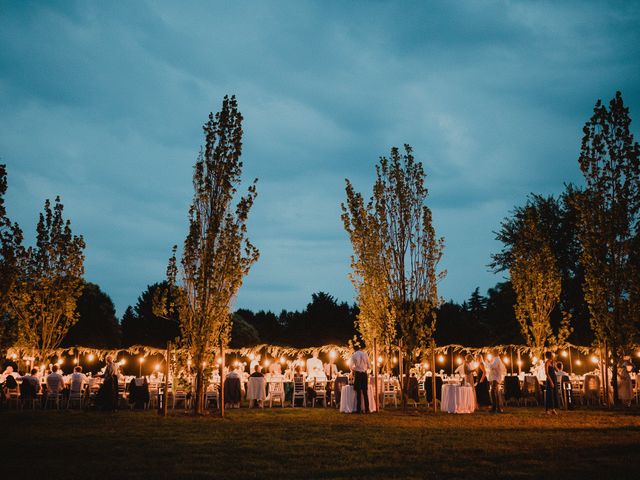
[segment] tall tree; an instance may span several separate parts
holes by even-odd
[[[9,295],[10,313],[18,320],[18,341],[21,346],[33,349],[39,360],[46,360],[60,344],[69,329],[77,320],[76,302],[82,292],[83,284],[85,242],[82,236],[73,235],[70,221],[63,218],[63,206],[58,196],[52,209],[49,199],[45,201],[44,212],[40,214],[37,230],[36,246],[23,250],[17,261],[19,273],[15,286]]]
[[[398,337],[401,341],[407,366],[413,363],[414,351],[419,347],[425,347],[429,339],[433,337],[436,321],[436,310],[441,302],[437,292],[437,283],[447,272],[436,272],[444,250],[444,239],[437,237],[432,222],[432,213],[426,203],[428,191],[424,184],[425,174],[421,163],[415,161],[411,146],[405,145],[403,154],[396,147],[392,148],[389,158],[381,157],[376,169],[376,180],[370,205],[371,209],[342,209],[347,216],[344,226],[355,230],[370,225],[365,214],[374,216],[382,247],[382,263],[385,273],[387,290],[378,293],[387,296],[396,327]],[[349,197],[354,195],[347,180],[348,204],[353,203]],[[407,382],[403,382],[403,404],[406,404],[406,394]]]
[[[610,344],[615,364],[626,349],[630,348],[638,332],[638,307],[634,304],[639,281],[637,266],[633,263],[634,247],[640,228],[640,145],[635,141],[630,129],[631,120],[628,108],[624,105],[621,93],[617,92],[608,107],[598,100],[594,108],[594,113],[584,127],[579,163],[587,185],[577,204],[580,215],[580,238],[582,245],[582,261],[585,271],[585,295],[591,315],[591,323],[598,340]],[[617,376],[613,374],[614,401],[618,401]]]
[[[8,305],[9,293],[13,290],[18,273],[17,258],[21,255],[23,234],[19,226],[8,218],[5,205],[5,195],[8,187],[6,165],[0,164],[0,354],[14,342],[16,330],[15,325],[15,319],[8,314]]]
[[[521,327],[522,332],[525,339],[535,355],[541,358],[545,347],[564,343],[570,332],[569,325],[569,316],[566,315],[556,337],[551,326],[550,317],[552,312],[560,300],[561,288],[561,276],[547,237],[540,225],[540,219],[534,209],[530,209],[525,212],[524,224],[510,252],[512,258],[510,268],[511,281],[517,298],[515,306],[516,317]]]
[[[371,349],[375,341],[379,342],[382,348],[390,353],[391,347],[396,341],[396,325],[391,304],[390,289],[388,284],[389,278],[386,270],[384,245],[372,198],[366,206],[362,194],[356,192],[348,178],[346,184],[347,203],[342,205],[342,220],[351,242],[353,250],[351,261],[352,271],[349,276],[356,291],[356,298],[359,308],[356,326],[367,347]]]
[[[256,196],[256,179],[248,188],[247,193],[234,204],[241,178],[243,164],[240,160],[242,145],[242,115],[238,110],[235,96],[230,97],[224,96],[221,111],[215,114],[211,113],[203,128],[205,136],[205,148],[201,151],[194,168],[193,182],[194,194],[189,213],[189,231],[184,243],[179,273],[175,255],[176,247],[168,268],[169,283],[180,289],[178,308],[183,342],[191,355],[197,370],[195,412],[201,412],[204,382],[203,373],[203,361],[211,362],[214,353],[219,347],[228,345],[232,323],[231,304],[251,266],[259,257],[259,252],[247,238],[246,222]]]
[[[101,290],[99,286],[90,282],[86,282],[76,305],[78,320],[68,331],[62,342],[62,346],[81,346],[101,348],[118,348],[121,343],[121,330],[115,314],[115,308],[113,302],[109,296]]]

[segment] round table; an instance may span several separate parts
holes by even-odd
[[[340,413],[355,413],[357,408],[357,400],[355,391],[352,385],[346,385],[341,388],[340,409]],[[373,385],[368,384],[368,390],[369,408],[371,412],[377,411],[376,399]],[[364,409],[364,401],[362,401],[361,408]]]
[[[475,409],[475,398],[473,386],[469,385],[449,384],[442,384],[441,407],[441,411],[451,413],[473,413]]]

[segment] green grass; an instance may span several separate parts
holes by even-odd
[[[503,416],[482,412],[471,415],[455,415],[393,411],[369,415],[343,415],[332,409],[272,409],[260,410],[230,410],[225,419],[206,417],[197,418],[178,414],[163,419],[153,412],[120,412],[113,414],[94,412],[0,412],[0,448],[3,453],[2,474],[23,472],[29,478],[139,478],[331,478],[543,478],[640,478],[640,412],[582,410],[561,413],[559,417],[545,417],[541,409],[512,408]]]

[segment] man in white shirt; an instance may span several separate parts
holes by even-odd
[[[368,356],[360,350],[357,344],[354,347],[354,352],[350,361],[351,369],[354,373],[354,388],[356,395],[356,413],[362,413],[361,402],[361,395],[364,395],[365,413],[370,413],[368,393],[368,376],[367,372],[371,367],[371,366]]]
[[[54,364],[51,369],[51,373],[46,377],[47,393],[58,393],[62,390],[64,385],[64,381],[62,375],[57,371],[59,370],[58,365]]]
[[[492,411],[502,413],[504,412],[501,401],[501,397],[499,391],[499,386],[504,380],[507,370],[496,349],[490,352],[492,359],[484,362],[486,370],[487,379],[490,385],[490,393],[492,404]]]
[[[314,350],[312,354],[312,358],[309,358],[306,363],[307,369],[308,377],[315,378],[323,375],[323,363],[318,357],[319,354],[317,350]]]
[[[76,393],[81,392],[83,385],[88,383],[87,377],[82,372],[82,368],[83,367],[79,366],[74,367],[74,372],[71,376],[70,389],[71,392]]]

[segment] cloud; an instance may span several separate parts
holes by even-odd
[[[530,192],[558,193],[565,181],[580,181],[577,158],[582,127],[597,98],[609,99],[620,88],[634,118],[640,116],[639,4],[556,2],[309,2],[61,2],[3,2],[0,6],[0,155],[9,168],[8,211],[31,235],[44,198],[60,194],[75,231],[87,237],[87,276],[111,294],[121,314],[146,285],[162,279],[171,246],[185,238],[191,169],[202,141],[201,126],[210,111],[218,110],[223,94],[236,93],[243,113],[245,178],[259,177],[259,195],[250,219],[250,236],[262,253],[240,292],[237,306],[253,308],[303,308],[313,291],[323,290],[350,302],[354,294],[348,278],[350,247],[339,218],[346,177],[368,196],[373,181],[375,161],[392,147],[410,143],[425,167],[436,226],[448,243],[443,266],[450,272],[440,288],[443,297],[463,300],[478,285],[484,290],[501,278],[486,272],[490,253],[499,249],[492,234],[504,216]]]

